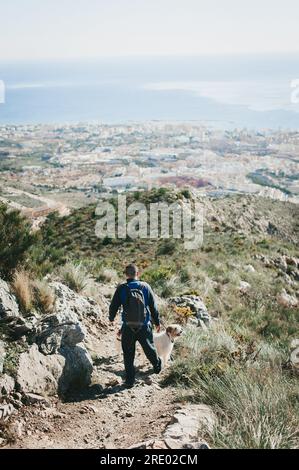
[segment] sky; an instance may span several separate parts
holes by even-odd
[[[6,60],[67,59],[124,56],[172,55],[176,56],[210,54],[287,53],[299,52],[299,0],[293,0],[197,0],[0,0],[0,61]]]

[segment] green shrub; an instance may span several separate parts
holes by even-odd
[[[9,210],[8,207],[0,203],[0,277],[7,279],[11,279],[14,271],[17,267],[25,261],[29,248],[36,242],[36,237],[31,231],[30,223],[20,215],[19,211],[13,210]]]
[[[160,245],[157,250],[157,255],[173,255],[177,248],[177,244],[175,240],[171,239],[168,239],[161,242]]]

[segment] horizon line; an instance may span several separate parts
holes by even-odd
[[[93,56],[70,56],[58,57],[54,56],[48,57],[28,57],[0,58],[0,63],[33,62],[39,62],[84,61],[109,60],[119,59],[123,60],[128,59],[166,59],[164,58],[173,59],[184,59],[213,57],[217,58],[226,57],[253,57],[274,56],[278,57],[287,56],[299,56],[299,49],[296,51],[258,51],[236,52],[214,52],[193,54],[174,54],[168,53],[154,54],[121,54],[117,55],[117,54]]]

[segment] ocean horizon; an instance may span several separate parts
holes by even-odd
[[[292,101],[295,86],[299,86],[299,55],[251,55],[246,56],[158,57],[129,57],[75,61],[0,62],[0,78],[5,86],[5,103],[0,103],[0,124],[61,124],[85,122],[120,123],[131,121],[137,122],[152,121],[198,121],[210,125],[225,128],[245,127],[256,129],[299,129],[299,103]]]

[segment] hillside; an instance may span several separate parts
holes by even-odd
[[[129,200],[147,203],[159,201],[200,201],[205,208],[204,241],[202,247],[194,251],[185,250],[182,240],[100,240],[95,235],[95,205],[79,209],[64,217],[50,215],[13,278],[0,284],[0,332],[5,352],[0,388],[3,403],[11,404],[16,409],[5,428],[0,424],[2,445],[17,447],[126,447],[145,442],[147,447],[197,445],[204,442],[213,447],[291,448],[299,446],[297,425],[299,414],[298,389],[298,355],[295,350],[298,345],[299,266],[298,247],[299,227],[298,206],[257,196],[237,195],[221,198],[201,198],[187,190],[174,191],[161,189],[149,192],[131,193]],[[124,265],[133,260],[142,267],[142,278],[151,283],[156,293],[164,324],[181,323],[185,333],[175,346],[174,362],[159,377],[151,376],[141,355],[138,360],[138,383],[131,393],[121,387],[122,365],[114,333],[107,325],[107,308],[115,287],[121,279]],[[188,413],[195,429],[188,442],[172,436],[169,428],[182,408],[182,413]],[[21,374],[20,364],[33,364],[39,360],[51,374],[50,384]],[[126,431],[127,422],[133,423],[134,432],[129,436]],[[139,410],[146,402],[149,412],[140,416]],[[209,320],[206,327],[201,321],[205,316]],[[9,393],[6,381],[13,380]],[[67,319],[74,327],[63,326]]]

